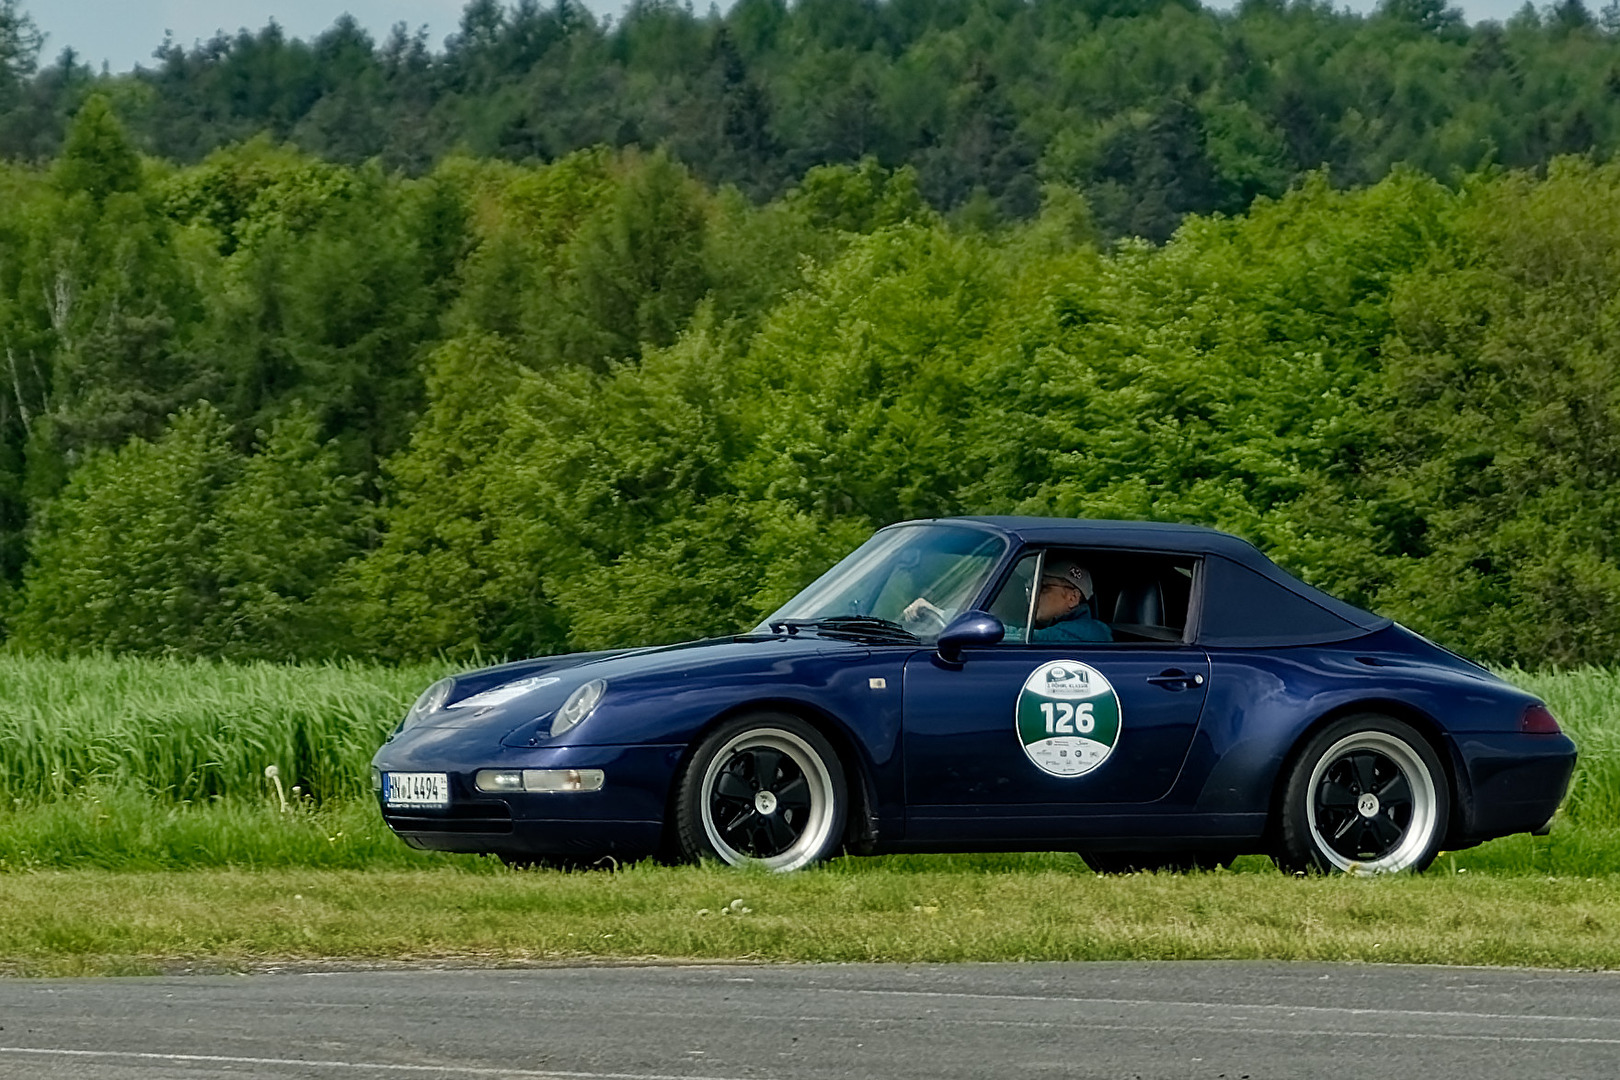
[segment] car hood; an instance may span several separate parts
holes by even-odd
[[[443,707],[414,723],[412,729],[526,724],[549,717],[580,685],[599,678],[615,687],[690,678],[717,669],[757,668],[763,673],[785,658],[806,653],[865,653],[864,645],[803,635],[743,636],[706,639],[656,647],[577,653],[518,661],[450,676],[454,686]],[[510,684],[533,681],[508,699],[482,705],[475,699]]]

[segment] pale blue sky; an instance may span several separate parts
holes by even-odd
[[[140,62],[150,66],[151,54],[170,30],[178,43],[186,46],[213,36],[216,31],[263,27],[272,17],[292,36],[307,38],[319,34],[346,10],[380,40],[394,23],[404,21],[413,28],[426,24],[435,49],[455,27],[465,0],[23,0],[23,6],[47,35],[45,60],[54,59],[65,46],[72,46],[84,60],[99,67],[104,60],[116,71],[128,70]],[[1461,0],[1460,5],[1471,20],[1505,19],[1522,6],[1523,0]],[[596,13],[615,14],[623,10],[625,0],[585,0]],[[1352,0],[1346,5],[1356,10],[1370,10],[1377,0]],[[706,10],[709,2],[693,3],[698,10]],[[1588,0],[1594,11],[1602,4]]]

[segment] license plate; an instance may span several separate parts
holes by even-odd
[[[401,807],[444,807],[449,805],[450,799],[448,775],[444,773],[384,773],[383,800],[388,806]]]

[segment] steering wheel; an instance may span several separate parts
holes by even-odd
[[[920,636],[936,636],[946,627],[948,620],[945,614],[922,597],[908,606],[902,614],[905,621],[910,627],[920,632]]]

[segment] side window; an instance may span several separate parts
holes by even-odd
[[[1039,560],[1039,554],[1030,554],[1021,558],[989,607],[990,613],[996,616],[1007,627],[1003,644],[1026,644],[1032,603],[1032,589]]]
[[[1109,594],[1099,596],[1104,617],[1109,622],[1116,641],[1181,642],[1185,636],[1194,577],[1198,569],[1198,560],[1186,557],[1143,556],[1120,563]]]
[[[1035,556],[1022,559],[991,607],[1008,627],[1005,643],[1062,644],[1151,643],[1180,642],[1184,639],[1193,584],[1199,561],[1195,557],[1099,549],[1051,549],[1046,552],[1037,582]]]

